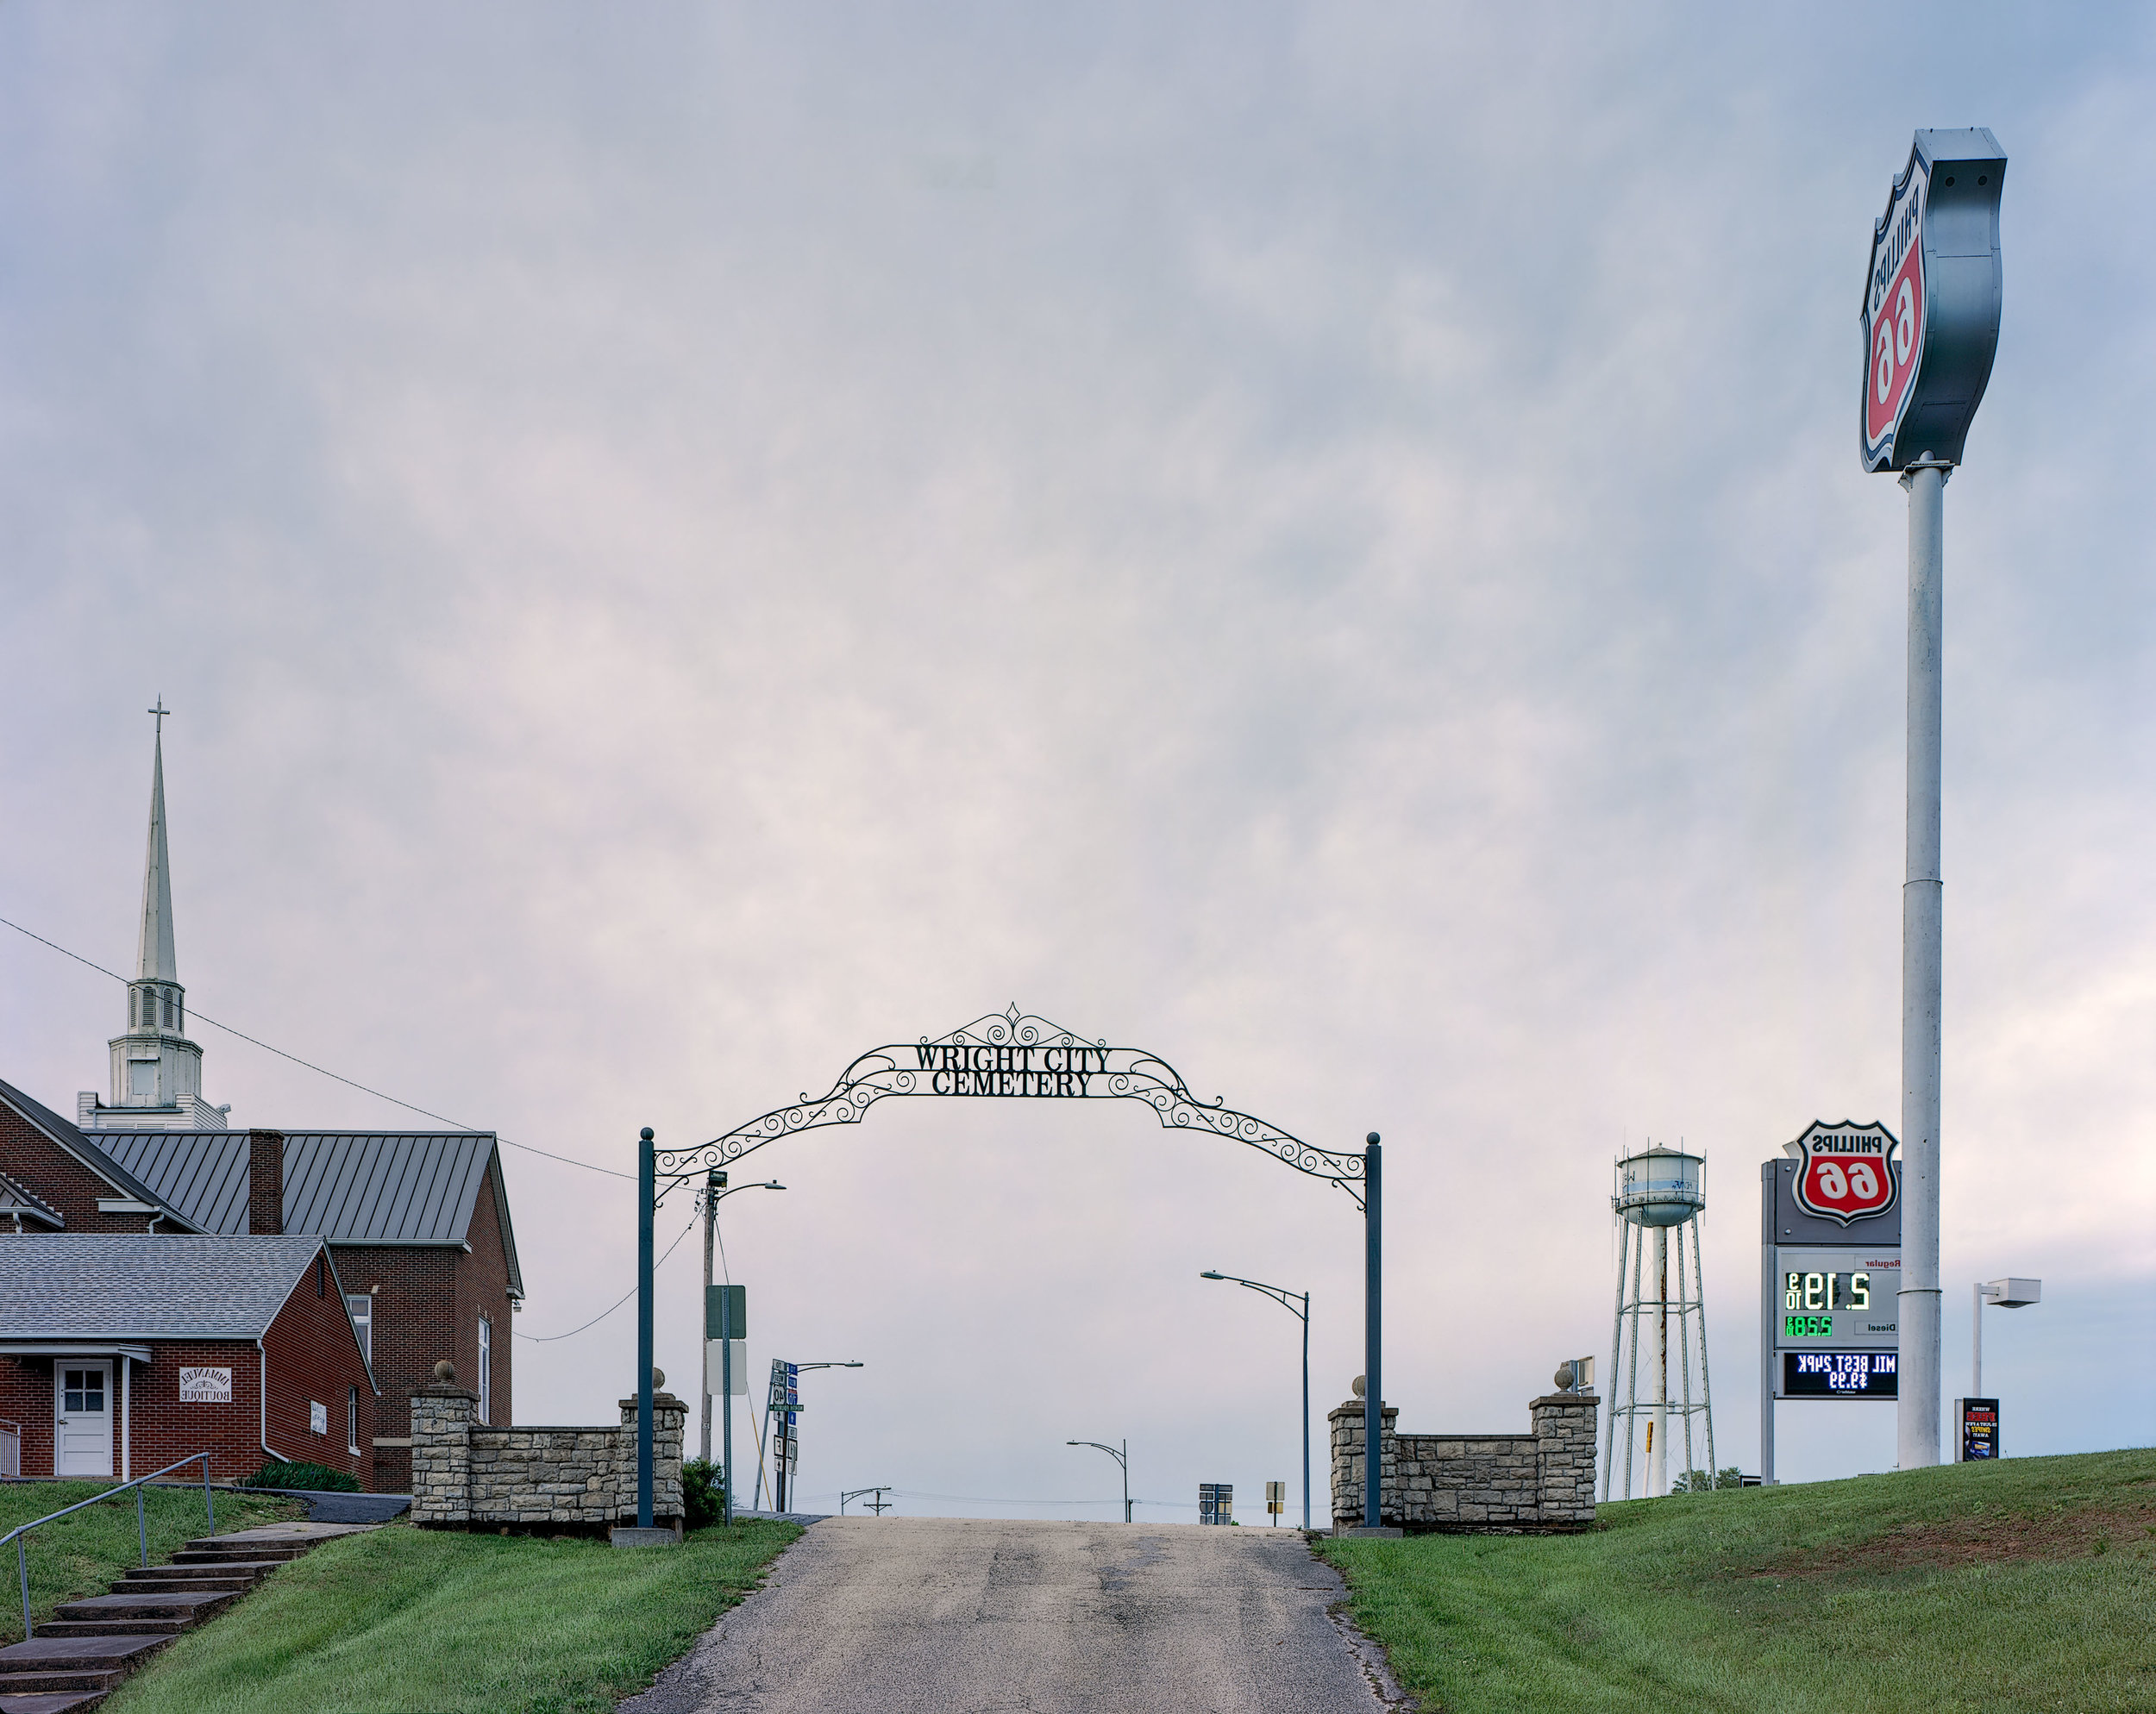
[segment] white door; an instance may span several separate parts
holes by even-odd
[[[83,1363],[63,1358],[55,1360],[56,1410],[54,1475],[61,1477],[110,1477],[112,1473],[113,1418],[110,1361]]]

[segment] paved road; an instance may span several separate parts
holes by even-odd
[[[1385,1708],[1359,1650],[1326,1611],[1344,1594],[1340,1581],[1290,1529],[960,1520],[846,1518],[820,1522],[780,1558],[765,1586],[724,1617],[653,1689],[620,1705],[629,1714],[1378,1714]]]

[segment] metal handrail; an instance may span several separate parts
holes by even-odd
[[[0,1548],[13,1541],[17,1548],[25,1641],[32,1636],[31,1605],[28,1581],[25,1538],[30,1530],[76,1511],[100,1504],[130,1488],[136,1490],[138,1504],[138,1535],[141,1567],[147,1567],[147,1530],[142,1490],[144,1485],[197,1460],[203,1464],[203,1488],[210,1534],[215,1535],[214,1508],[210,1480],[210,1454],[206,1451],[189,1455],[155,1472],[112,1488],[85,1500],[20,1525],[0,1538]]]

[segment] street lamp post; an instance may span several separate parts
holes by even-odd
[[[1971,1397],[1983,1397],[1982,1375],[1982,1309],[1987,1302],[2003,1308],[2022,1308],[2040,1300],[2040,1280],[2009,1277],[1972,1286],[1972,1365]]]
[[[704,1301],[706,1306],[705,1338],[709,1340],[708,1307],[711,1300],[716,1203],[730,1195],[753,1189],[782,1191],[787,1187],[774,1180],[728,1188],[728,1173],[721,1168],[709,1170],[701,1198],[704,1216]],[[723,1454],[724,1457],[723,1520],[730,1524],[733,1510],[733,1475],[731,1420],[731,1346],[740,1331],[730,1325],[730,1299],[721,1302],[721,1395],[724,1399]],[[700,1456],[707,1466],[711,1461],[712,1402],[707,1362],[703,1366]]]
[[[1066,1445],[1091,1447],[1103,1451],[1117,1461],[1121,1468],[1123,1483],[1123,1503],[1126,1524],[1131,1522],[1131,1503],[1129,1493],[1127,1452],[1127,1440],[1124,1441],[1120,1450],[1106,1443],[1080,1440],[1069,1440]]]
[[[778,1492],[774,1494],[778,1511],[787,1511],[787,1503],[795,1497],[798,1488],[798,1467],[781,1460],[776,1461]],[[831,1368],[862,1368],[866,1364],[858,1361],[837,1361],[799,1362],[790,1366],[796,1373]],[[787,1424],[780,1423],[776,1436],[779,1450],[782,1451],[787,1439]],[[768,1428],[774,1416],[790,1414],[787,1412],[768,1412],[766,1421]]]
[[[1269,1297],[1298,1317],[1302,1324],[1302,1465],[1303,1527],[1307,1533],[1311,1528],[1310,1417],[1308,1354],[1310,1293],[1293,1293],[1283,1288],[1209,1270],[1200,1275],[1200,1279],[1231,1281]]]

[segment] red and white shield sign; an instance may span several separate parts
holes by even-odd
[[[1922,163],[1913,159],[1906,182],[1896,188],[1883,227],[1876,228],[1863,316],[1866,351],[1862,419],[1866,466],[1876,470],[1892,454],[1892,444],[1914,389],[1922,354],[1926,327],[1926,292],[1921,235],[1929,175]]]
[[[1853,1221],[1883,1214],[1892,1208],[1898,1196],[1898,1181],[1890,1162],[1896,1140],[1881,1125],[1858,1125],[1846,1122],[1837,1124],[1813,1123],[1797,1141],[1799,1164],[1795,1189],[1796,1201],[1807,1213],[1848,1225]]]

